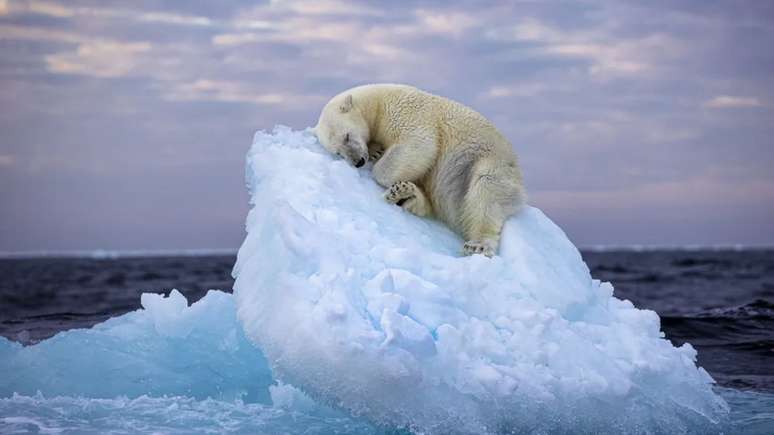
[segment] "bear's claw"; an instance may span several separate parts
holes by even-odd
[[[384,150],[379,148],[380,149],[377,149],[369,150],[369,160],[373,162],[375,162],[379,160],[382,156],[384,154]]]
[[[467,256],[475,254],[482,254],[488,257],[493,257],[495,253],[493,248],[490,243],[488,243],[485,241],[466,241],[463,246],[463,254]]]

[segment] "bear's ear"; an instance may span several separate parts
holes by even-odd
[[[340,105],[339,109],[341,113],[346,113],[350,111],[353,107],[353,98],[351,94],[350,94],[345,97],[344,102]]]

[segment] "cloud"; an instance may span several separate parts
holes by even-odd
[[[227,33],[215,35],[212,39],[212,44],[219,46],[234,46],[258,42],[266,38],[256,33],[245,32],[243,33]]]
[[[379,66],[389,62],[404,62],[412,58],[411,51],[396,42],[396,27],[405,32],[406,28],[403,23],[383,26],[370,26],[364,18],[372,19],[382,13],[370,8],[344,6],[336,2],[302,2],[273,2],[239,11],[225,27],[227,31],[212,36],[211,43],[216,47],[232,50],[239,50],[240,46],[273,45],[283,44],[299,48],[307,60],[318,63],[321,68],[336,68],[328,74],[337,74],[344,71],[343,66],[368,65],[369,69],[379,71]],[[272,63],[280,65],[285,63],[282,59],[273,59]],[[378,74],[374,74],[373,79],[378,78]]]
[[[497,98],[520,97],[534,97],[549,91],[553,91],[566,89],[566,87],[559,85],[550,85],[545,83],[529,82],[527,83],[523,83],[508,85],[498,85],[490,87],[483,95],[486,98]]]
[[[612,73],[635,74],[643,72],[651,67],[648,61],[637,55],[638,51],[637,45],[641,45],[641,43],[623,43],[614,45],[598,44],[562,44],[552,45],[544,49],[548,53],[566,57],[572,57],[591,60],[593,64],[589,70],[593,74],[597,74],[609,72]]]
[[[0,39],[17,40],[42,41],[60,43],[77,43],[89,40],[90,38],[76,32],[45,28],[14,25],[6,25],[0,24]]]
[[[514,25],[494,27],[486,32],[486,37],[493,40],[502,41],[525,41],[549,43],[566,41],[570,36],[543,23],[538,20],[533,18],[526,18]]]
[[[53,2],[35,1],[23,2],[15,3],[12,10],[15,12],[17,7],[22,11],[32,13],[45,15],[62,18],[71,17],[76,14],[73,9]]]
[[[162,24],[188,26],[212,26],[216,22],[206,17],[157,11],[144,12],[128,9],[100,7],[89,7],[67,6],[58,3],[41,1],[17,1],[10,3],[6,0],[0,0],[0,16],[12,14],[33,14],[61,18],[83,17],[100,18],[108,18]]]
[[[7,154],[0,154],[0,168],[6,168],[14,165],[15,163],[15,158],[13,155]]]
[[[203,17],[168,13],[158,12],[152,12],[150,13],[144,13],[137,15],[137,19],[147,22],[177,25],[198,26],[202,26],[206,27],[214,25],[214,21],[206,17]]]
[[[140,63],[138,56],[151,50],[151,45],[146,42],[125,43],[105,41],[95,41],[80,44],[75,52],[60,53],[46,56],[45,61],[50,72],[59,73],[88,75],[98,77],[119,77],[135,72],[137,67]]]
[[[641,76],[650,73],[665,62],[678,57],[684,48],[675,38],[665,34],[653,33],[642,36],[623,37],[612,34],[603,27],[578,30],[565,30],[551,26],[534,18],[527,18],[514,25],[498,26],[487,31],[485,35],[488,39],[503,43],[514,42],[530,44],[530,51],[538,54],[590,61],[588,72],[593,75],[603,77],[619,75],[634,75]]]
[[[280,105],[288,107],[305,106],[312,101],[319,105],[323,97],[295,95],[276,92],[263,93],[254,89],[254,84],[229,81],[200,79],[193,82],[176,84],[171,88],[165,91],[165,98],[171,101],[212,101],[248,103],[261,106],[265,105],[274,106]]]
[[[276,26],[269,20],[253,19],[238,19],[232,21],[233,27],[238,29],[257,30],[261,30],[270,29]]]
[[[456,12],[444,12],[425,9],[421,9],[414,12],[420,21],[418,27],[425,31],[455,37],[459,37],[478,24],[478,21],[470,13]]]
[[[350,15],[367,16],[380,15],[382,11],[362,4],[333,0],[272,0],[268,3],[268,7],[277,11],[287,12],[288,11],[303,15]]]
[[[716,109],[739,108],[759,107],[763,105],[758,98],[752,97],[747,97],[724,95],[720,95],[709,100],[704,103],[704,107],[709,108]]]

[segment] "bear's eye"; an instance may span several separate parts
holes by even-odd
[[[348,133],[346,133],[344,139],[344,143],[348,143],[350,138],[350,134]]]

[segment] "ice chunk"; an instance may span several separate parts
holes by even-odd
[[[461,240],[441,223],[416,217],[384,202],[366,167],[358,170],[325,152],[310,132],[278,127],[272,133],[258,132],[247,159],[247,182],[251,194],[246,236],[234,269],[238,316],[248,336],[263,350],[276,376],[316,398],[388,426],[406,427],[427,433],[560,432],[698,432],[714,430],[727,413],[727,404],[712,392],[710,375],[695,365],[696,353],[688,344],[677,349],[661,335],[658,315],[613,297],[612,285],[593,280],[577,249],[551,220],[536,208],[527,207],[506,223],[499,257],[460,257]]]
[[[196,398],[239,399],[249,402],[271,403],[268,388],[273,382],[270,371],[261,352],[248,341],[236,319],[234,301],[231,295],[218,291],[210,291],[204,298],[190,306],[180,293],[173,289],[169,297],[155,294],[142,295],[144,309],[111,319],[92,328],[66,331],[36,345],[23,347],[0,336],[0,397],[8,397],[15,393],[31,395],[40,392],[46,396],[69,395],[99,398],[180,395]]]
[[[236,319],[236,310],[232,295],[212,290],[203,298],[190,306],[180,293],[173,290],[168,297],[144,293],[141,299],[144,308],[109,320],[90,329],[65,331],[37,344],[25,347],[0,337],[0,433],[90,433],[99,434],[137,432],[179,434],[202,433],[323,433],[358,434],[378,433],[376,429],[367,423],[315,402],[293,386],[274,382],[262,353],[248,341]]]

